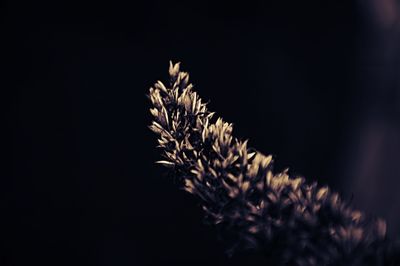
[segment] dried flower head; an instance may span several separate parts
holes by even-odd
[[[149,128],[158,135],[158,143],[164,159],[157,162],[170,169],[179,182],[181,188],[197,197],[205,213],[206,221],[217,226],[221,232],[221,236],[227,244],[227,249],[230,254],[237,250],[255,249],[264,253],[267,259],[277,265],[400,265],[399,248],[386,239],[386,223],[381,219],[368,218],[361,212],[354,209],[336,193],[315,183],[307,183],[303,177],[289,176],[288,172],[275,173],[273,167],[273,158],[248,147],[248,142],[237,139],[232,135],[233,127],[221,118],[213,119],[214,113],[208,111],[207,106],[193,89],[188,73],[180,71],[180,64],[170,63],[169,73],[170,81],[168,87],[159,81],[150,90],[149,97],[153,105],[150,111],[154,118]]]

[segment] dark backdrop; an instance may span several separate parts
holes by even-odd
[[[250,144],[259,150],[276,155],[276,170],[290,166],[292,172],[331,186],[348,198],[354,197],[355,204],[368,212],[388,218],[392,229],[398,226],[399,197],[396,192],[399,183],[399,84],[398,19],[395,1],[381,1],[393,6],[380,6],[377,1],[277,1],[273,3],[251,0],[240,3],[208,1],[149,1],[140,2],[77,2],[6,1],[1,8],[3,55],[3,82],[7,131],[12,136],[4,141],[11,144],[12,151],[6,154],[5,168],[12,170],[1,177],[0,265],[241,265],[246,259],[257,263],[258,257],[242,255],[228,259],[213,230],[202,224],[202,214],[195,200],[178,190],[162,168],[153,163],[159,158],[155,136],[146,128],[150,121],[147,90],[157,79],[166,80],[169,60],[182,61],[182,67],[189,72],[197,90],[205,100],[210,100],[209,107],[228,121],[234,122],[237,137],[250,138]]]

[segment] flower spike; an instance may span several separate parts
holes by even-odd
[[[213,119],[214,114],[208,110],[207,106],[193,89],[193,85],[189,83],[189,74],[180,70],[180,63],[170,63],[169,69],[170,81],[168,87],[159,81],[150,90],[149,97],[153,106],[150,111],[154,119],[149,128],[157,135],[163,159],[157,163],[167,167],[178,180],[181,188],[197,197],[205,213],[207,222],[218,227],[230,253],[239,250],[254,249],[263,253],[268,260],[278,265],[310,266],[317,265],[383,265],[400,266],[399,246],[387,240],[385,220],[368,218],[361,212],[352,208],[350,204],[339,197],[338,193],[332,191],[327,187],[321,187],[315,183],[307,183],[303,177],[289,175],[287,171],[276,173],[273,168],[273,158],[248,147],[248,142],[233,137],[233,126],[221,118]]]

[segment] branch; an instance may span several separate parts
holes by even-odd
[[[349,203],[341,199],[338,193],[332,191],[327,187],[322,187],[315,183],[307,183],[303,177],[289,176],[287,171],[275,173],[273,167],[273,158],[248,147],[247,141],[239,140],[232,135],[233,126],[220,118],[213,119],[214,113],[208,111],[207,106],[193,89],[188,73],[180,71],[180,64],[169,63],[170,82],[168,88],[159,80],[150,90],[149,97],[153,105],[150,111],[154,118],[150,129],[158,135],[158,143],[164,159],[157,162],[170,169],[179,182],[180,187],[198,198],[206,216],[206,221],[218,227],[224,240],[227,244],[229,255],[238,250],[256,250],[262,252],[269,261],[281,265],[400,265],[399,249],[386,239],[386,223],[381,219],[369,219],[361,212],[352,208]]]

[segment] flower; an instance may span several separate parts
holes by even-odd
[[[169,168],[178,180],[180,187],[198,198],[205,213],[206,221],[218,227],[227,246],[227,250],[230,255],[237,250],[253,249],[262,252],[268,260],[280,265],[400,265],[400,247],[386,238],[386,223],[382,219],[366,217],[362,212],[352,208],[351,204],[341,199],[338,193],[332,191],[327,187],[320,187],[316,182],[308,184],[303,177],[289,175],[287,171],[275,173],[273,167],[273,158],[248,147],[248,142],[233,137],[233,125],[220,118],[214,119],[214,113],[208,111],[207,106],[193,89],[193,85],[189,83],[189,74],[180,70],[180,63],[175,64],[169,63],[170,82],[168,87],[158,80],[150,90],[149,97],[153,106],[150,111],[154,119],[149,128],[158,135],[158,146],[161,150],[163,159],[157,162]]]

